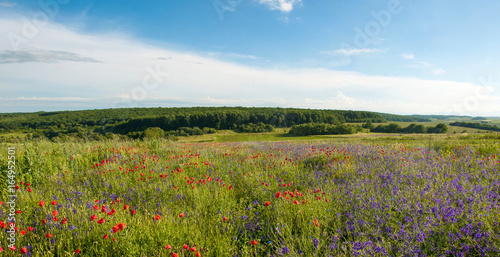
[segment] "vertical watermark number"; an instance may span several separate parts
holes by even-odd
[[[16,182],[16,160],[15,155],[16,151],[15,147],[8,147],[7,150],[8,155],[7,156],[8,160],[7,171],[7,188],[8,196],[9,200],[6,205],[10,210],[8,213],[8,220],[9,226],[7,230],[9,245],[9,249],[15,250],[16,248],[15,244],[16,240],[16,229],[15,231],[16,223],[16,205],[17,195],[15,194],[16,190],[15,188]]]

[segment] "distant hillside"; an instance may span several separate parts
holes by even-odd
[[[428,118],[420,117],[418,117],[414,115],[410,116],[404,115],[399,115],[383,113],[375,113],[381,116],[388,121],[405,122],[427,122],[432,121]]]
[[[39,132],[50,138],[60,134],[83,133],[116,133],[125,134],[131,132],[142,131],[149,127],[159,127],[166,131],[175,130],[185,127],[191,127],[222,129],[233,129],[241,125],[262,123],[271,125],[275,127],[288,127],[299,124],[310,123],[318,123],[339,124],[349,122],[387,122],[381,115],[371,112],[335,110],[324,110],[281,108],[256,108],[234,107],[188,107],[184,108],[133,108],[115,109],[72,111],[24,113],[0,114],[0,132],[18,131]]]
[[[455,119],[460,118],[458,119],[467,118],[472,118],[471,116],[467,116],[451,115],[420,115],[414,114],[410,116],[417,117],[425,119],[436,119],[440,120]]]

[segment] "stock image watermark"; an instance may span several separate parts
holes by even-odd
[[[143,76],[141,84],[134,87],[130,90],[128,94],[120,98],[114,102],[113,107],[115,108],[130,108],[137,105],[140,101],[144,101],[147,99],[149,92],[156,90],[160,84],[164,82],[170,75],[169,73],[162,70],[160,65],[157,63],[154,69],[151,65],[146,67],[145,70],[146,74]],[[120,118],[127,118],[128,114],[128,109],[122,109],[124,110]]]
[[[236,7],[240,5],[243,1],[244,0],[214,0],[213,3],[214,8],[220,20],[223,21],[224,19],[224,13],[228,11],[235,11]]]
[[[359,53],[375,51],[373,49],[369,49],[368,46],[377,44],[377,39],[385,28],[389,26],[394,16],[400,14],[404,9],[400,0],[389,0],[385,9],[378,11],[371,10],[370,14],[372,19],[366,23],[363,28],[354,27],[355,35],[353,39],[353,45],[343,42],[339,45],[340,51],[336,51],[336,54],[340,55],[341,59],[339,65],[344,65],[349,64],[351,60],[351,56]]]
[[[39,0],[38,3],[40,9],[32,15],[30,19],[26,17],[23,17],[23,24],[20,33],[11,32],[6,35],[10,43],[11,47],[15,50],[19,50],[20,46],[24,44],[28,44],[30,40],[37,36],[41,28],[45,27],[49,23],[49,19],[54,18],[60,10],[60,5],[65,5],[71,0]]]
[[[7,196],[9,200],[6,204],[9,210],[8,215],[8,221],[9,225],[6,231],[8,236],[7,237],[8,245],[11,250],[16,250],[15,242],[16,244],[16,216],[17,212],[16,208],[17,204],[16,185],[16,159],[15,157],[16,151],[15,147],[7,147],[7,159],[8,157],[7,164],[7,192],[8,192]]]
[[[466,115],[476,111],[479,109],[482,103],[491,99],[492,95],[495,91],[495,83],[491,74],[486,78],[481,75],[478,79],[481,86],[475,88],[474,93],[464,98],[460,103],[454,104],[452,110],[448,110],[451,112],[462,115]]]

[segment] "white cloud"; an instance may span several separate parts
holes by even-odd
[[[271,10],[278,10],[283,12],[288,13],[292,11],[295,5],[300,5],[302,4],[302,0],[258,0],[259,4],[264,4],[268,6]]]
[[[418,60],[413,54],[403,54],[400,56],[404,58],[404,59],[412,61],[412,63],[408,65],[406,65],[407,67],[425,69],[430,70],[431,73],[435,75],[440,75],[445,73],[445,70],[444,70],[440,68],[434,68],[434,65],[430,63],[423,61]]]
[[[415,60],[415,56],[412,54],[402,54],[401,56],[405,59],[411,60]]]
[[[5,63],[16,63],[35,62],[54,63],[62,61],[92,62],[98,62],[97,60],[90,58],[82,57],[77,54],[63,51],[36,50],[30,51],[13,51],[7,50],[0,54],[0,64]]]
[[[440,68],[439,68],[432,70],[432,73],[435,75],[440,75],[446,73],[446,71]]]
[[[52,63],[38,62],[10,63],[0,64],[0,90],[2,97],[0,112],[128,107],[139,106],[186,106],[209,105],[274,106],[289,107],[349,109],[402,113],[441,113],[475,93],[479,85],[441,80],[427,80],[405,77],[372,76],[354,72],[312,68],[287,69],[254,67],[226,61],[221,57],[162,48],[143,43],[129,36],[115,33],[91,34],[78,33],[58,24],[48,24],[26,44],[22,45],[19,51],[42,51],[47,50],[74,53],[81,57],[100,61],[96,62],[69,61]],[[22,30],[22,22],[0,18],[0,35]],[[482,101],[476,112],[480,114],[500,109],[500,102],[492,101],[499,95],[497,91],[490,99]],[[4,36],[0,41],[0,52],[14,51],[8,40]]]
[[[414,63],[406,66],[414,68],[420,68],[425,69],[433,67],[433,65],[427,62],[422,61],[414,60]]]
[[[26,97],[20,96],[22,97],[18,97],[10,99],[5,99],[8,100],[15,100],[34,101],[87,101],[92,100],[88,98],[74,97]]]
[[[232,53],[214,52],[209,52],[206,54],[210,57],[222,58],[222,59],[226,58],[231,59],[243,59],[254,60],[260,58],[258,57],[253,55],[249,55],[236,53]]]
[[[356,55],[361,55],[378,52],[381,52],[381,49],[367,48],[353,48],[351,49],[345,48],[341,49],[335,49],[337,50],[323,52],[323,53],[335,55],[351,56]]]

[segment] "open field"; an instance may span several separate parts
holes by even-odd
[[[121,141],[52,143],[48,141],[26,142],[15,145],[17,196],[16,251],[8,250],[7,233],[0,234],[0,244],[6,256],[17,256],[22,248],[33,256],[75,256],[77,251],[79,256],[405,256],[497,256],[500,252],[499,205],[500,191],[500,138],[494,134],[461,136],[434,135],[392,136],[360,135],[329,137],[305,137],[298,140],[276,141],[279,133],[254,135],[245,138],[257,140],[269,138],[271,142],[228,142],[184,143],[160,140],[146,141]],[[217,135],[203,135],[197,139],[212,136],[221,141],[245,136],[227,131]],[[3,192],[0,216],[5,220],[10,210],[6,203],[11,199]],[[7,144],[2,144],[1,160],[7,160]],[[7,188],[7,178],[2,178],[2,187]],[[6,162],[1,161],[2,170],[7,170]],[[4,221],[0,225],[7,229],[8,223]]]
[[[216,134],[207,134],[198,136],[178,137],[179,142],[185,143],[206,142],[235,142],[258,141],[293,141],[316,140],[321,139],[325,140],[330,139],[349,139],[392,138],[414,138],[417,140],[421,140],[428,141],[429,137],[438,139],[445,138],[448,136],[466,136],[470,134],[483,133],[488,133],[488,131],[470,128],[457,127],[453,126],[448,126],[449,131],[446,135],[428,134],[405,134],[387,133],[389,134],[362,132],[354,134],[342,135],[322,135],[300,136],[291,136],[286,133],[290,128],[276,128],[273,132],[253,133],[239,133],[229,130],[218,131]],[[404,127],[410,125],[412,122],[394,122]],[[434,126],[439,123],[418,123],[427,126]],[[465,130],[468,132],[461,133]]]
[[[0,133],[0,137],[3,137],[7,139],[16,138],[22,139],[29,135],[31,133],[23,132],[17,132],[13,133]]]

